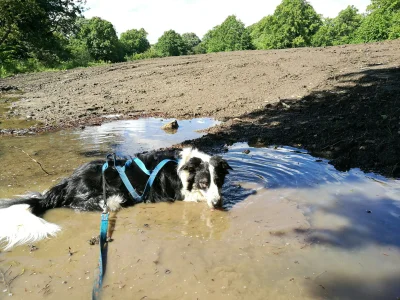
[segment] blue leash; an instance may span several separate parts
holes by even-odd
[[[97,279],[94,284],[92,292],[92,300],[100,299],[101,287],[102,289],[103,278],[106,270],[107,254],[107,250],[108,246],[107,239],[108,221],[109,213],[104,213],[104,211],[101,215],[100,238],[100,243],[99,241],[100,246],[99,269],[99,273]]]
[[[92,300],[100,299],[100,296],[103,279],[106,269],[108,244],[107,239],[108,222],[109,216],[106,200],[106,191],[105,172],[109,166],[108,160],[112,157],[114,166],[128,191],[136,202],[142,202],[147,195],[159,171],[169,162],[174,162],[178,164],[179,160],[165,159],[159,163],[153,171],[149,171],[141,160],[138,157],[128,160],[123,167],[116,165],[116,156],[114,153],[106,155],[106,161],[103,165],[102,169],[102,173],[104,208],[101,216],[100,237],[100,244],[99,273],[97,279],[94,284],[92,292]],[[126,167],[128,167],[134,162],[146,174],[149,176],[148,180],[141,196],[139,195],[133,187],[125,173]]]

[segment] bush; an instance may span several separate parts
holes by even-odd
[[[155,47],[152,47],[146,51],[142,53],[137,53],[131,56],[127,56],[126,59],[128,61],[138,60],[147,59],[163,57],[153,48]]]
[[[17,60],[13,59],[9,60],[1,61],[0,70],[0,77],[2,78],[14,75],[14,74],[32,72],[36,72],[43,71],[47,69],[38,59],[34,58],[28,58],[30,59],[21,60]]]

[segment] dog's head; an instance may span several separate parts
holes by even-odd
[[[211,208],[222,206],[222,199],[221,192],[224,181],[229,169],[232,169],[226,161],[221,156],[212,156],[202,153],[195,149],[184,149],[181,154],[182,159],[178,167],[178,171],[183,185],[183,191],[182,191],[186,201],[206,201]]]

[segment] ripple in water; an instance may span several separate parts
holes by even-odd
[[[229,175],[223,191],[225,200],[224,208],[229,209],[237,203],[245,199],[250,195],[256,193],[258,189],[264,188],[269,189],[283,189],[287,188],[298,189],[310,189],[329,184],[338,185],[345,183],[372,181],[384,184],[387,182],[387,178],[373,174],[366,174],[358,169],[352,169],[347,172],[342,172],[338,171],[324,159],[318,159],[308,154],[307,151],[289,147],[252,148],[245,143],[237,143],[230,147],[227,153],[223,155],[233,169]],[[386,183],[387,193],[398,194],[400,190],[398,186],[390,188]],[[247,189],[242,187],[242,183],[252,183],[258,187],[251,189]],[[249,154],[244,153],[245,150],[250,150]]]

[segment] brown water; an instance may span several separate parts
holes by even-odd
[[[142,204],[118,212],[114,218],[113,242],[109,246],[107,271],[103,289],[103,299],[395,299],[400,296],[400,182],[371,174],[365,174],[356,169],[345,173],[338,172],[324,160],[318,160],[301,151],[290,148],[250,148],[245,144],[235,144],[223,155],[234,169],[224,187],[225,211],[212,211],[202,203]],[[51,299],[90,299],[98,258],[98,245],[90,246],[87,241],[98,234],[100,215],[96,213],[81,213],[66,209],[57,209],[46,212],[45,219],[60,225],[63,229],[58,237],[37,243],[38,250],[32,252],[28,246],[17,247],[11,252],[1,254],[0,268],[4,271],[12,265],[6,274],[9,279],[24,272],[10,284],[13,299]],[[65,132],[26,138],[1,139],[1,157],[5,166],[15,166],[3,169],[0,180],[1,198],[29,190],[41,190],[47,188],[85,161],[111,150],[125,154],[168,145],[182,140],[166,140],[176,135],[152,134],[151,139],[138,137],[132,142],[132,134],[118,133],[116,121],[114,135],[109,131],[99,135],[100,128],[90,128],[83,132]],[[54,175],[46,176],[36,163],[19,150],[9,146],[17,146],[42,163],[43,167]],[[160,120],[147,120],[143,130],[159,127]],[[193,128],[189,125],[178,130],[187,134]],[[0,298],[7,298],[10,291],[4,291]],[[248,155],[241,153],[246,149],[252,150]],[[97,133],[87,134],[91,129]]]

